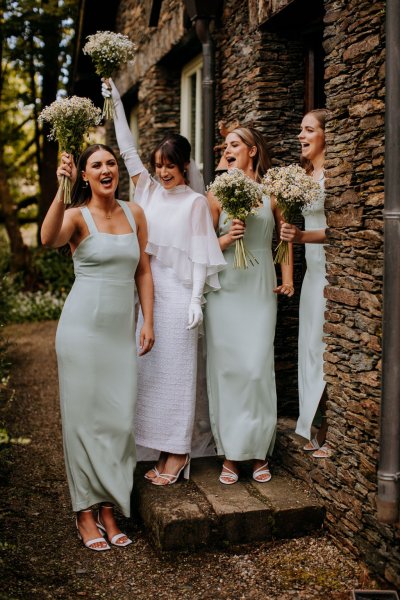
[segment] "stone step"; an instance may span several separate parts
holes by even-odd
[[[282,469],[273,469],[273,479],[265,484],[258,484],[251,479],[250,465],[245,465],[239,482],[230,486],[219,483],[218,479],[222,463],[217,458],[192,459],[190,481],[163,487],[152,485],[142,477],[149,464],[140,464],[136,470],[133,500],[136,508],[147,528],[150,536],[157,547],[164,550],[182,549],[215,545],[222,542],[241,543],[278,538],[296,537],[308,533],[321,527],[324,519],[324,508],[312,495],[304,484],[301,484]]]

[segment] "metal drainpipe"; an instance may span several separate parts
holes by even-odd
[[[196,33],[202,45],[203,61],[203,78],[202,82],[203,98],[203,176],[205,184],[208,185],[214,179],[214,152],[213,148],[214,144],[214,106],[215,92],[214,88],[215,66],[215,53],[214,44],[209,29],[209,19],[205,18],[197,18],[195,21],[195,27]]]
[[[384,272],[383,295],[383,335],[382,386],[380,453],[378,476],[377,516],[379,521],[392,524],[399,520],[400,444],[400,250],[400,68],[400,0],[387,0],[386,7],[386,108],[385,141],[385,205],[383,213],[384,223]]]

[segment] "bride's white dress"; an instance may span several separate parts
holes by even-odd
[[[201,393],[197,396],[200,403],[196,408],[197,353],[198,349],[198,329],[187,330],[188,312],[193,286],[192,277],[194,263],[206,264],[207,270],[205,292],[220,288],[218,274],[225,264],[213,226],[206,199],[184,184],[167,191],[144,170],[135,189],[135,201],[144,209],[148,226],[148,244],[146,250],[151,256],[151,266],[154,284],[154,325],[155,343],[152,351],[138,359],[138,394],[135,419],[135,437],[138,448],[138,460],[149,460],[157,457],[160,451],[179,454],[203,455],[212,451],[212,439],[206,407],[206,397]],[[137,329],[137,337],[144,320],[140,311]],[[195,413],[197,409],[195,428]]]

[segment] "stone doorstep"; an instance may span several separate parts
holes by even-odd
[[[231,486],[221,484],[218,480],[221,464],[217,458],[192,459],[190,482],[182,481],[176,484],[162,488],[152,485],[142,477],[149,465],[144,463],[139,465],[136,472],[133,498],[134,506],[141,517],[155,545],[162,550],[174,550],[215,545],[222,542],[241,543],[279,538],[294,537],[306,534],[321,527],[324,519],[324,509],[308,492],[304,485],[299,483],[285,471],[274,470],[272,481],[266,484],[258,484],[251,479],[251,472],[245,475],[242,480]]]

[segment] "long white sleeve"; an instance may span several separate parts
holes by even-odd
[[[110,77],[109,82],[111,86],[111,95],[114,107],[115,114],[114,121],[116,136],[119,149],[126,166],[128,172],[131,177],[139,174],[146,169],[139,156],[135,146],[134,139],[129,127],[120,95],[112,79]],[[102,83],[102,95],[105,97],[110,97],[110,90],[106,83]]]
[[[206,278],[207,269],[205,264],[194,263],[193,268],[193,283],[191,300],[190,302],[188,316],[188,325],[187,329],[192,329],[200,325],[203,319],[203,315],[201,305],[201,301]]]

